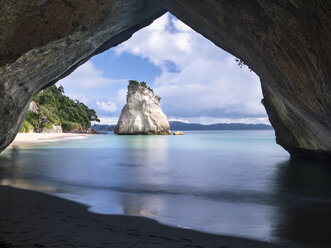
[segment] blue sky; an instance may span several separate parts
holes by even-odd
[[[170,120],[177,120],[207,124],[214,123],[229,123],[233,122],[254,123],[268,123],[267,116],[261,102],[262,96],[259,79],[254,72],[250,72],[247,67],[241,68],[237,65],[234,57],[216,46],[199,34],[168,13],[155,21],[149,26],[135,33],[129,40],[94,57],[57,84],[63,86],[67,95],[83,102],[96,110],[103,124],[116,124],[121,110],[125,103],[128,80],[133,79],[140,81],[146,81],[162,99],[161,104],[163,110]]]

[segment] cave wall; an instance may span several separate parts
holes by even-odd
[[[207,1],[195,0],[186,1],[174,0],[166,0],[163,6],[188,25],[225,50],[242,59],[260,78],[264,98],[263,103],[276,133],[276,141],[294,156],[331,157],[331,35],[331,1],[275,0],[258,0],[254,1],[236,0]]]
[[[260,77],[264,97],[263,102],[276,133],[276,141],[294,156],[304,156],[324,158],[331,158],[331,57],[330,49],[331,39],[331,1],[317,0],[313,1],[299,0],[166,0],[159,1],[145,0],[82,1],[76,0],[35,1],[1,0],[0,5],[0,67],[0,150],[4,149],[14,138],[24,115],[26,106],[33,95],[42,88],[52,84],[69,73],[92,56],[120,43],[127,39],[136,31],[145,26],[168,10],[181,20],[223,49],[240,58]]]

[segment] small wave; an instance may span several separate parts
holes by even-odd
[[[237,202],[241,202],[274,206],[281,205],[287,205],[287,206],[300,204],[321,203],[331,204],[331,198],[320,198],[304,195],[285,193],[275,193],[263,191],[251,190],[201,190],[190,187],[177,185],[176,187],[164,187],[156,185],[140,185],[131,187],[125,186],[108,186],[67,182],[54,181],[50,179],[45,182],[50,182],[60,186],[59,188],[67,187],[70,188],[75,188],[75,190],[103,190],[130,194],[161,195],[166,195],[187,196],[216,201]]]

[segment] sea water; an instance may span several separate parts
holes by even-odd
[[[6,150],[0,157],[0,184],[44,192],[89,205],[89,211],[98,213],[135,215],[153,218],[163,223],[213,233],[244,237],[266,241],[288,241],[319,244],[330,244],[329,225],[331,221],[331,167],[322,162],[299,160],[291,160],[289,154],[275,142],[274,132],[269,130],[257,131],[188,131],[182,136],[121,136],[112,134],[87,136],[83,139],[65,140],[47,143],[39,143],[23,147],[16,151]]]

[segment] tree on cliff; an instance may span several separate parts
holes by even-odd
[[[71,131],[73,128],[81,131],[85,130],[91,126],[91,121],[95,121],[100,122],[94,109],[88,108],[85,104],[80,102],[77,100],[73,100],[64,95],[64,90],[63,86],[57,87],[54,85],[41,91],[34,96],[33,101],[38,105],[38,113],[28,111],[24,120],[20,132],[27,132],[32,130],[37,131],[41,130],[43,128],[51,128],[53,124],[56,125],[61,125],[64,131]]]
[[[145,81],[143,81],[139,83],[138,81],[134,80],[129,80],[129,83],[133,83],[137,85],[141,85],[142,87],[146,88],[152,92],[154,92],[153,89],[150,88]]]

